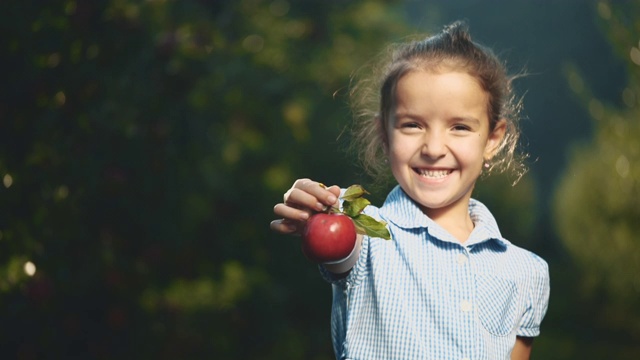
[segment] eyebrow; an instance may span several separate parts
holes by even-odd
[[[480,121],[480,120],[474,117],[463,117],[465,116],[459,117],[457,116],[450,119],[452,122],[459,121],[468,122],[472,122],[478,124],[482,123]]]
[[[420,115],[405,111],[397,111],[392,113],[393,118],[397,119],[400,118],[407,118],[415,120],[421,120],[425,119]],[[467,122],[471,122],[479,125],[481,122],[480,120],[474,117],[470,116],[455,116],[446,120],[449,122],[454,122],[458,121]]]
[[[420,114],[416,114],[409,112],[405,111],[399,112],[401,111],[395,111],[391,113],[392,116],[396,118],[405,118],[418,119],[422,119],[422,116],[418,115]]]

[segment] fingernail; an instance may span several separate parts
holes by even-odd
[[[315,206],[316,208],[316,210],[320,211],[324,211],[325,209],[325,205],[319,202],[317,202]]]
[[[309,214],[307,213],[302,213],[300,216],[301,219],[303,220],[307,220],[309,218]]]
[[[332,205],[336,202],[337,198],[333,195],[330,195],[327,199],[331,204]]]

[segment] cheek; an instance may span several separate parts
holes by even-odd
[[[478,138],[477,141],[469,142],[462,144],[458,148],[457,155],[460,161],[462,161],[468,164],[479,163],[477,162],[483,163],[485,155],[485,150],[486,140]]]
[[[484,147],[484,143],[478,143],[478,144],[469,149],[468,152],[467,161],[470,163],[480,164],[481,167],[484,162],[485,154]]]
[[[405,165],[408,163],[411,158],[409,148],[406,144],[401,141],[393,141],[396,140],[391,137],[387,155],[389,161],[389,165],[394,173],[395,173]]]
[[[404,157],[405,157],[401,150],[403,150],[396,147],[390,146],[388,150],[388,156],[389,164],[393,167],[397,166],[399,162],[401,162]]]
[[[387,148],[388,152],[390,158],[395,158],[399,159],[408,157],[415,147],[412,140],[406,136],[404,137],[391,133],[388,139],[389,143]]]

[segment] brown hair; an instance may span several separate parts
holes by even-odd
[[[474,77],[488,94],[489,102],[487,106],[491,132],[499,120],[506,119],[507,126],[505,135],[486,172],[495,170],[502,172],[512,171],[517,181],[527,171],[523,161],[527,156],[518,152],[518,141],[520,133],[518,125],[521,102],[513,96],[512,82],[517,76],[508,76],[506,67],[490,49],[472,41],[465,24],[459,21],[445,27],[442,32],[427,38],[391,46],[380,65],[370,72],[373,76],[359,79],[351,93],[355,119],[351,145],[357,153],[365,171],[380,185],[390,179],[391,175],[386,162],[385,146],[387,139],[386,129],[395,105],[395,92],[397,83],[402,76],[412,71],[420,70],[435,71],[446,69],[461,69]]]

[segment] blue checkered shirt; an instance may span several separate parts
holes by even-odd
[[[517,336],[531,337],[539,335],[539,327],[547,308],[550,287],[547,263],[536,255],[512,244],[501,236],[494,218],[484,205],[474,200],[470,200],[469,211],[475,227],[468,240],[463,244],[425,215],[420,209],[398,186],[389,195],[381,208],[370,206],[365,210],[368,214],[387,222],[393,241],[364,237],[359,260],[346,278],[338,279],[321,267],[322,276],[331,282],[333,290],[331,325],[334,351],[338,359],[401,359],[486,360],[509,359]]]

